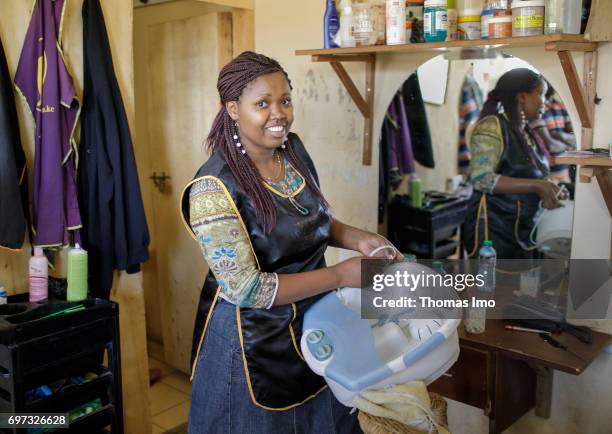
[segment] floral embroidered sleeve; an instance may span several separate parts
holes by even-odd
[[[231,197],[219,179],[207,176],[193,184],[190,190],[190,225],[196,236],[208,264],[221,288],[222,296],[240,307],[261,308],[270,308],[274,301],[278,287],[278,277],[276,273],[267,273],[260,271],[246,231]]]
[[[472,182],[475,189],[487,193],[492,193],[498,180],[501,175],[496,174],[495,170],[503,150],[503,140],[498,118],[491,116],[480,120],[475,127],[470,138],[471,166]]]

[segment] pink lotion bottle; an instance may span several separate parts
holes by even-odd
[[[39,302],[48,299],[48,262],[46,257],[44,254],[42,247],[34,247],[34,256],[31,257],[29,263],[29,302]]]

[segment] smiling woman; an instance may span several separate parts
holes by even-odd
[[[298,136],[289,132],[294,119],[290,81],[282,67],[274,60],[257,53],[244,52],[221,70],[217,84],[222,106],[213,123],[207,142],[211,156],[183,191],[182,208],[185,224],[199,244],[210,269],[201,293],[194,335],[193,387],[189,425],[190,433],[256,432],[277,433],[295,432],[360,432],[356,418],[331,395],[323,379],[312,372],[304,361],[297,345],[301,337],[304,312],[325,292],[341,286],[360,287],[360,257],[352,258],[331,267],[326,266],[324,256],[327,245],[353,250],[365,255],[389,242],[383,237],[343,224],[331,216],[328,205],[319,188],[318,176],[312,160]]]

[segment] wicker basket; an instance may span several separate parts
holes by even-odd
[[[398,421],[391,419],[374,416],[359,410],[358,418],[361,428],[365,434],[428,434],[424,431],[419,431]],[[435,420],[439,425],[448,426],[447,411],[447,403],[440,395],[433,393],[429,393],[431,404],[431,409]]]

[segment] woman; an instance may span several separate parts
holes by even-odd
[[[356,418],[331,395],[322,378],[312,373],[302,358],[299,347],[303,314],[317,300],[317,296],[337,287],[360,285],[360,258],[352,258],[331,267],[325,265],[324,255],[327,245],[354,250],[366,255],[376,248],[389,243],[383,237],[345,225],[330,215],[327,204],[319,188],[316,170],[300,139],[289,132],[294,118],[290,82],[286,73],[276,61],[260,54],[245,51],[221,70],[217,84],[222,106],[213,123],[207,143],[212,154],[183,193],[182,204],[185,221],[200,245],[210,269],[202,290],[194,338],[197,349],[192,374],[192,397],[189,424],[189,433],[309,433],[360,432]]]
[[[474,190],[469,202],[468,213],[464,227],[465,245],[471,257],[476,256],[480,245],[484,239],[492,240],[499,259],[527,259],[533,257],[533,249],[528,240],[535,223],[535,218],[541,201],[544,208],[552,209],[562,206],[560,188],[546,179],[549,174],[548,153],[539,136],[529,127],[529,123],[538,119],[542,115],[547,85],[540,75],[526,68],[519,68],[507,72],[501,76],[496,86],[489,94],[470,139],[471,169]]]

